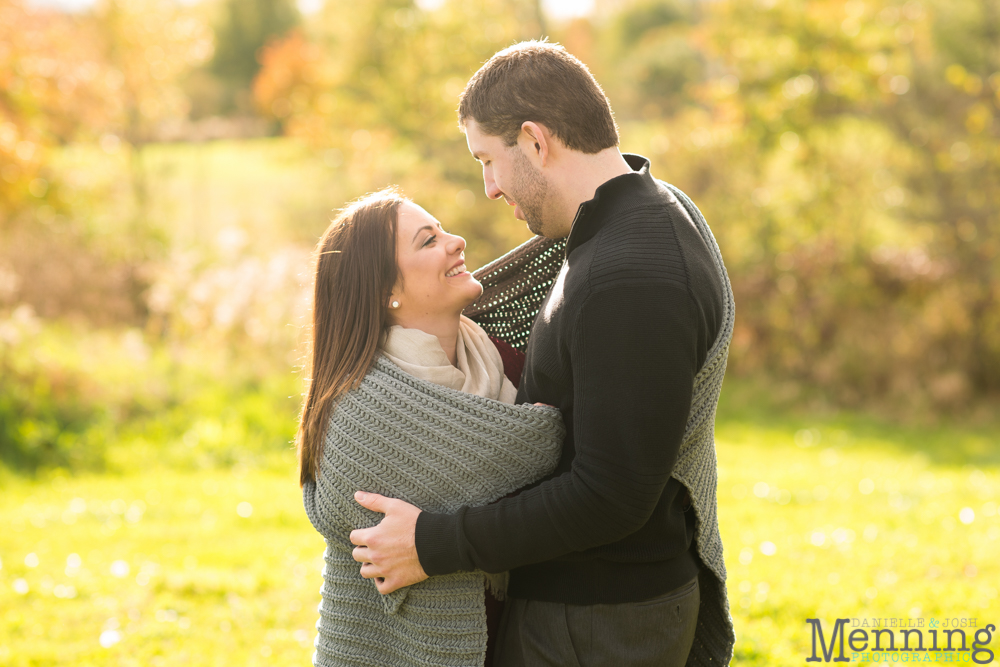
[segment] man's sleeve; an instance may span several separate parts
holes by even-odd
[[[428,576],[477,569],[496,573],[619,540],[643,526],[654,509],[676,461],[690,409],[693,380],[698,368],[699,313],[687,291],[676,284],[634,285],[623,284],[591,294],[580,310],[571,348],[574,400],[573,432],[576,455],[569,471],[517,495],[483,507],[462,509],[454,514],[420,513],[415,536],[419,560]]]

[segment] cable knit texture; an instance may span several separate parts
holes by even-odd
[[[687,195],[673,185],[664,184],[682,205],[709,249],[724,287],[724,318],[718,334],[694,380],[691,404],[682,442],[672,475],[690,491],[696,514],[696,543],[699,558],[704,566],[699,575],[701,601],[695,639],[686,663],[691,666],[729,665],[736,639],[725,586],[726,572],[717,515],[717,465],[714,440],[715,415],[726,367],[735,318],[735,301],[719,247],[703,215]],[[565,255],[565,240],[557,241],[536,237],[476,273],[485,288],[483,296],[464,311],[492,336],[512,336],[522,347],[526,342],[526,321],[532,321],[561,266]]]
[[[722,329],[703,366],[695,378],[692,403],[679,456],[672,475],[690,490],[696,513],[696,540],[699,556],[705,566],[699,575],[701,602],[695,639],[686,664],[692,666],[709,666],[728,665],[732,659],[735,636],[725,585],[726,571],[717,515],[717,464],[714,441],[715,416],[725,371],[735,318],[735,302],[728,275],[715,238],[698,208],[680,189],[666,185],[682,204],[712,252],[725,286],[725,318]]]
[[[362,488],[405,499],[431,511],[453,512],[461,505],[484,504],[542,476],[555,466],[561,444],[563,425],[548,409],[528,406],[508,406],[417,380],[381,358],[360,388],[345,397],[333,416],[318,480],[303,487],[307,515],[328,541],[314,665],[483,665],[486,639],[482,573],[441,575],[383,598],[359,573],[359,565],[351,558],[350,529],[375,525],[382,516],[363,509],[352,500],[353,491]],[[696,636],[686,664],[693,666],[727,665],[732,658],[735,636],[725,588],[726,572],[717,517],[714,421],[733,329],[735,305],[726,270],[716,242],[700,211],[682,191],[668,185],[690,216],[712,252],[726,288],[725,321],[695,381],[691,409],[673,475],[690,490],[696,513],[696,545],[703,567],[700,574],[701,599]],[[483,296],[464,311],[490,334],[523,351],[531,325],[563,262],[565,242],[536,237],[474,273],[484,286]]]
[[[383,597],[372,582],[362,578],[351,553],[350,530],[377,525],[383,516],[359,506],[352,495],[361,489],[404,500],[429,511],[446,512],[489,503],[548,474],[557,464],[565,431],[559,412],[553,408],[529,405],[514,406],[421,380],[405,373],[381,356],[358,388],[343,397],[331,415],[317,480],[304,484],[303,495],[307,516],[327,541],[319,622],[313,664],[328,667],[351,665],[408,666],[439,665],[481,667],[485,659],[486,639],[483,572],[441,575]]]

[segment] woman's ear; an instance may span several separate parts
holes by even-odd
[[[386,304],[386,313],[389,325],[394,325],[398,324],[398,319],[399,311],[403,303],[401,297],[394,291],[390,295],[387,303]]]
[[[396,286],[391,291],[389,296],[387,305],[390,311],[396,310],[403,304],[402,293],[398,280]]]

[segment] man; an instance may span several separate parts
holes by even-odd
[[[511,573],[495,665],[640,665],[727,664],[735,641],[725,596],[722,546],[715,515],[714,416],[732,324],[732,295],[716,244],[696,208],[681,192],[651,177],[646,159],[619,153],[617,130],[607,98],[585,66],[559,46],[527,41],[497,53],[469,80],[458,111],[471,153],[482,165],[487,196],[505,199],[536,234],[567,239],[565,262],[533,325],[517,402],[547,403],[561,409],[568,429],[560,465],[549,478],[497,503],[448,515],[426,513],[402,501],[359,492],[358,503],[386,515],[379,526],[351,534],[361,573],[386,593],[430,576],[464,570]]]

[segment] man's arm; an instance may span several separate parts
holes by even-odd
[[[699,341],[704,335],[704,320],[686,289],[674,284],[621,285],[592,294],[580,310],[571,353],[573,360],[575,458],[569,471],[515,496],[484,507],[464,508],[455,514],[409,513],[415,528],[411,539],[406,522],[396,522],[397,533],[380,527],[352,532],[352,542],[368,546],[356,552],[356,559],[370,562],[366,576],[385,576],[393,585],[414,583],[404,576],[400,546],[413,544],[422,572],[431,575],[476,569],[498,572],[617,541],[644,525],[657,503],[673,468],[686,426],[699,354]]]

